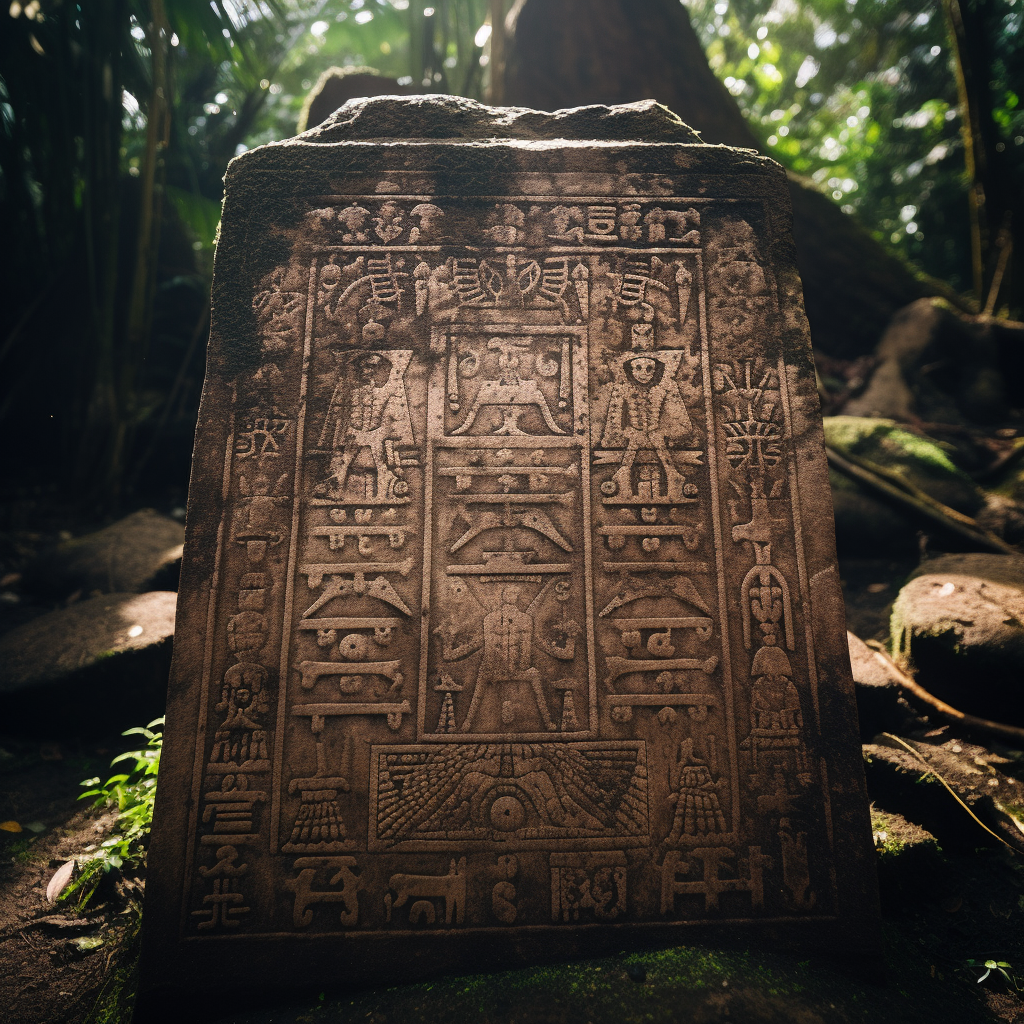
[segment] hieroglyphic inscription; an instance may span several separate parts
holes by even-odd
[[[257,281],[251,301],[262,360],[238,386],[225,468],[218,599],[211,608],[206,675],[208,746],[196,776],[198,799],[186,934],[371,932],[831,914],[827,794],[815,759],[817,691],[796,503],[787,375],[778,335],[775,286],[762,252],[763,206],[697,198],[536,197],[528,201],[365,195],[320,199],[304,219],[307,246]]]

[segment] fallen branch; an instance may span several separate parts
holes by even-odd
[[[852,479],[885,496],[904,508],[943,527],[969,540],[974,544],[999,553],[1020,554],[1017,550],[989,531],[980,526],[974,519],[943,504],[891,471],[850,453],[842,453],[826,445],[826,452],[829,465]]]
[[[1010,725],[976,717],[958,710],[933,695],[902,669],[885,652],[872,648],[874,654],[899,686],[944,717],[975,731],[987,733],[1012,743],[1018,748],[1024,749],[1024,729]]]

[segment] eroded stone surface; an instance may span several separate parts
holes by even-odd
[[[213,336],[194,475],[158,817],[147,886],[146,984],[201,987],[399,980],[446,970],[683,935],[680,924],[772,923],[866,951],[875,914],[873,870],[814,377],[787,230],[785,179],[777,165],[748,153],[701,145],[679,120],[652,104],[543,114],[425,97],[350,104],[309,135],[247,154],[231,166],[217,268]]]

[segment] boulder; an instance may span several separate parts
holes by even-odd
[[[162,712],[175,618],[176,593],[163,591],[143,594],[118,594],[100,595],[48,613],[14,629],[0,637],[0,720],[5,731],[49,736],[70,731],[79,732],[97,727],[109,732],[141,724]]]
[[[101,530],[63,543],[37,557],[25,570],[22,585],[26,592],[42,596],[63,597],[80,590],[84,593],[141,593],[155,590],[176,589],[185,530],[182,524],[151,509],[142,509]]]
[[[956,310],[941,298],[922,298],[895,312],[876,348],[877,365],[864,391],[845,405],[845,412],[857,416],[882,416],[952,423],[965,421],[992,422],[1004,417],[1008,406],[1001,357],[1005,347],[1019,343],[1024,330],[1021,325],[983,316],[970,316]]]
[[[985,505],[984,495],[971,478],[953,463],[944,449],[934,440],[910,432],[892,420],[864,418],[845,415],[824,418],[825,444],[841,453],[860,457],[889,470],[942,503],[968,515],[973,515]]]
[[[961,710],[981,717],[1024,723],[1024,700],[1021,693],[1021,681],[1024,676],[1024,558],[1013,555],[970,553],[944,555],[921,564],[902,588],[893,606],[891,629],[895,654],[915,669],[921,686]]]

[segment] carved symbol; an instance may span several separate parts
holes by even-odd
[[[789,820],[784,818],[780,822],[779,833],[784,884],[790,893],[791,903],[798,909],[806,911],[812,909],[816,902],[816,894],[808,891],[811,883],[808,862],[806,832],[797,832],[791,828]]]
[[[390,350],[384,353],[361,353],[340,377],[335,388],[319,439],[319,449],[331,451],[330,474],[314,491],[333,499],[344,495],[351,467],[361,452],[368,451],[372,460],[375,488],[362,499],[370,504],[400,504],[408,502],[408,483],[403,479],[404,467],[397,448],[415,444],[404,378],[413,354],[412,350]]]
[[[280,443],[286,434],[291,420],[277,415],[263,416],[252,415],[244,419],[235,437],[234,453],[237,458],[241,459],[253,457],[277,457],[280,453]]]
[[[371,555],[368,538],[373,537],[387,537],[390,549],[397,550],[404,546],[406,539],[406,528],[390,526],[353,526],[349,527],[329,527],[310,531],[309,536],[327,538],[331,551],[344,550],[346,538],[355,536],[358,540],[358,550],[361,555]]]
[[[545,729],[553,731],[557,728],[551,718],[538,670],[532,664],[531,647],[534,641],[534,621],[530,613],[520,611],[517,606],[520,590],[519,586],[507,585],[502,587],[499,605],[484,616],[482,624],[482,642],[483,652],[469,709],[461,728],[463,732],[471,731],[476,714],[486,693],[501,692],[503,683],[523,681],[529,682]],[[503,707],[502,722],[507,726],[513,723],[508,721],[510,708]]]
[[[517,916],[518,910],[516,903],[517,895],[516,887],[511,880],[515,878],[518,872],[518,862],[516,856],[508,855],[498,857],[498,870],[503,877],[492,888],[491,900],[492,912],[503,924],[509,925],[513,924]]]
[[[205,824],[212,824],[212,834],[204,835],[200,840],[203,845],[216,845],[230,838],[231,844],[238,845],[255,841],[258,837],[253,826],[253,819],[255,806],[266,802],[268,795],[264,790],[248,790],[248,780],[246,775],[227,775],[223,776],[220,789],[203,794],[204,809],[201,821]]]
[[[366,572],[396,572],[406,577],[412,568],[413,560],[410,558],[402,562],[390,563],[370,563],[363,565],[320,564],[299,566],[299,572],[307,576],[310,589],[319,588],[326,576],[328,581],[321,596],[301,614],[303,619],[307,619],[334,598],[364,595],[379,600],[396,608],[407,616],[413,614],[383,574],[372,580],[366,580]],[[342,579],[341,575],[351,575],[353,579]]]
[[[204,896],[202,900],[205,910],[192,911],[191,916],[198,919],[196,927],[200,930],[211,930],[218,927],[236,928],[240,925],[239,916],[251,912],[251,907],[243,905],[244,897],[230,878],[214,878],[213,883],[213,892]]]
[[[401,661],[344,663],[303,661],[297,667],[301,675],[301,684],[304,689],[311,689],[324,676],[347,676],[378,675],[388,678],[392,684],[389,691],[400,690],[405,680],[400,670]]]
[[[510,506],[513,502],[508,502],[504,514],[489,512],[477,512],[473,524],[450,546],[449,551],[453,554],[474,538],[488,530],[501,528],[510,529],[517,527],[534,531],[549,539],[563,550],[572,553],[573,547],[558,531],[548,515],[540,509],[531,509],[527,511],[513,513]],[[476,498],[466,498],[465,504],[477,504]]]
[[[669,453],[669,444],[692,433],[692,425],[680,392],[676,376],[685,353],[681,350],[654,350],[653,339],[642,339],[634,344],[633,351],[621,357],[617,369],[617,380],[608,387],[609,398],[601,442],[602,448],[619,450],[595,452],[599,464],[618,460],[619,467],[610,478],[602,483],[603,503],[613,505],[642,505],[648,507],[676,504],[695,499],[696,489],[691,484],[688,492],[685,476],[677,469],[677,458],[689,464],[701,465],[702,452]]]
[[[604,743],[446,743],[424,748],[400,746],[385,749],[374,762],[377,814],[369,842],[383,848],[398,846],[408,840],[440,844],[442,849],[454,842],[477,840],[493,841],[498,833],[509,839],[546,842],[589,837],[602,841],[622,839],[635,846],[649,835],[646,750],[643,743],[622,741],[615,745]],[[517,803],[524,813],[520,820]]]
[[[292,867],[300,872],[296,878],[282,880],[283,888],[294,893],[293,924],[296,928],[306,928],[313,922],[313,913],[310,907],[322,903],[341,903],[340,923],[345,926],[354,926],[358,921],[358,890],[363,887],[360,878],[352,869],[356,867],[356,858],[349,856],[313,856],[296,858]],[[342,888],[338,891],[314,890],[312,885],[317,873],[321,869],[333,872],[327,884],[334,886],[341,884]]]
[[[606,663],[609,673],[605,683],[609,688],[619,677],[635,672],[681,670],[699,670],[708,675],[713,673],[718,663],[717,655],[703,660],[686,658],[657,660],[634,660],[618,657],[607,657]],[[629,695],[617,694],[617,698],[622,703],[628,702],[622,699]],[[716,700],[710,699],[707,703],[716,704]]]
[[[412,208],[410,215],[419,219],[419,225],[411,228],[409,238],[410,244],[415,244],[432,236],[441,218],[445,216],[444,211],[435,205],[428,203],[420,203]]]
[[[752,909],[759,910],[763,908],[763,870],[772,868],[772,859],[761,853],[759,846],[750,846],[748,857],[741,859],[739,877],[722,879],[721,872],[736,855],[727,847],[700,847],[689,851],[690,862],[678,850],[668,850],[662,866],[661,914],[674,912],[676,895],[691,894],[703,897],[705,911],[718,910],[720,893],[732,891],[750,891]],[[678,881],[678,874],[690,874],[693,860],[703,865],[703,879],[685,882]]]
[[[666,841],[669,845],[677,845],[683,842],[704,841],[707,836],[724,833],[728,831],[720,806],[715,784],[706,763],[693,754],[693,738],[688,738],[681,743],[676,760],[677,778],[673,791],[667,798],[674,807],[673,823]]]
[[[550,858],[551,884],[551,912],[553,921],[579,921],[581,911],[589,910],[600,920],[613,920],[626,912],[626,858],[624,853],[616,851],[597,853],[551,853]]]
[[[346,830],[336,802],[339,791],[348,792],[350,788],[347,778],[339,776],[328,776],[323,743],[317,739],[316,746],[317,767],[315,776],[304,778],[292,778],[287,791],[291,794],[300,792],[301,800],[289,840],[281,847],[287,853],[299,852],[334,853],[349,849],[355,845],[354,841],[345,839]]]
[[[403,716],[411,713],[411,706],[407,700],[400,703],[325,703],[294,705],[291,713],[297,716],[311,717],[311,731],[316,734],[322,733],[326,718],[340,716],[362,715],[373,716],[386,716],[388,727],[396,732],[401,726]],[[326,663],[338,668],[334,663]]]
[[[695,209],[691,208],[684,211],[665,210],[660,207],[654,207],[644,216],[643,221],[648,227],[648,241],[652,243],[664,242],[697,246],[700,242],[700,213]]]
[[[245,524],[234,533],[234,541],[245,545],[248,560],[252,563],[262,562],[267,549],[281,543],[284,535],[277,523],[278,507],[289,504],[292,499],[286,492],[288,478],[286,473],[273,484],[266,476],[260,476],[251,482],[243,475],[239,480],[239,490],[245,497],[238,505],[245,513]]]
[[[224,717],[215,734],[209,768],[210,772],[239,771],[265,771],[270,767],[265,726],[263,718],[269,707],[269,700],[266,688],[268,673],[265,667],[255,662],[243,661],[228,668],[223,677],[220,702],[214,708],[225,713]]]
[[[424,875],[397,873],[390,877],[388,887],[396,892],[396,899],[386,901],[386,920],[390,921],[392,910],[400,908],[412,898],[444,899],[444,919],[446,924],[462,924],[464,919],[466,892],[466,857],[461,857],[457,864],[453,857],[447,875]],[[417,900],[410,909],[410,921],[414,923],[412,914],[425,914],[430,924],[434,919],[434,909],[432,903],[426,902],[430,909],[429,915]]]
[[[519,420],[528,407],[536,407],[548,429],[554,434],[561,435],[565,433],[555,420],[547,401],[536,380],[522,377],[520,370],[521,358],[531,352],[533,338],[493,337],[487,343],[488,350],[497,352],[499,377],[482,379],[471,406],[461,424],[450,431],[452,436],[459,436],[467,433],[475,422],[479,411],[485,407],[497,407],[502,416],[502,422],[490,432],[495,436],[531,436],[519,426]],[[458,389],[449,384],[449,404],[459,409]],[[560,402],[568,399],[568,381],[562,380],[560,390]],[[563,358],[563,365],[568,366],[568,360]]]

